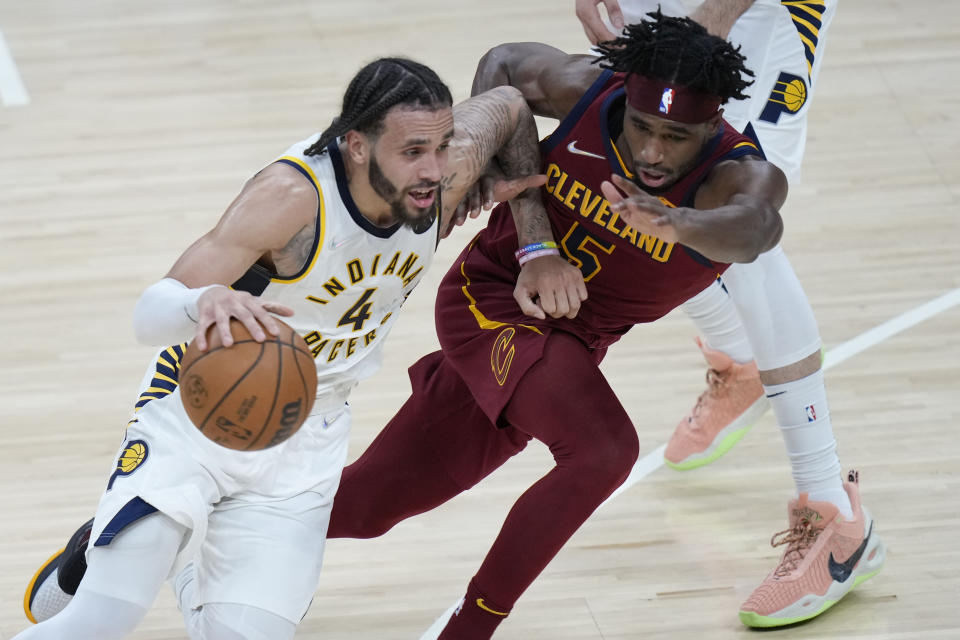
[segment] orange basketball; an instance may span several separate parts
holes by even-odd
[[[279,444],[293,435],[301,426],[309,414],[315,398],[317,381],[314,361],[304,340],[286,324],[278,320],[280,336],[271,336],[268,331],[265,342],[257,343],[239,320],[231,320],[230,328],[235,341],[231,347],[224,347],[215,326],[208,331],[208,351],[201,353],[191,342],[184,355],[179,376],[182,402],[189,417],[201,432],[215,442],[231,449],[247,451],[261,450]]]

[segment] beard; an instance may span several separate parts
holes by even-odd
[[[406,200],[406,192],[415,189],[429,189],[438,187],[439,183],[422,183],[403,190],[398,189],[386,176],[382,171],[374,156],[371,156],[368,172],[368,179],[375,192],[389,204],[393,218],[411,229],[416,233],[423,233],[432,226],[436,218],[436,212],[438,208],[439,189],[431,206],[424,209],[413,207],[408,208]]]
[[[698,166],[700,159],[699,153],[677,169],[672,169],[661,166],[649,166],[640,161],[634,161],[633,171],[635,175],[633,182],[643,190],[652,195],[661,195],[666,193],[678,183],[684,177]],[[652,187],[643,182],[639,174],[642,170],[651,170],[657,172],[663,173],[666,179],[664,183],[657,187]]]

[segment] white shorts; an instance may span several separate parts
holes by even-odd
[[[331,507],[345,462],[351,418],[348,406],[336,412],[310,416],[298,432],[288,440],[272,448],[254,452],[232,451],[209,440],[191,423],[182,406],[178,388],[145,402],[128,427],[126,438],[97,510],[90,545],[105,547],[130,523],[159,510],[190,530],[170,574],[174,576],[189,560],[196,563],[198,586],[194,607],[213,602],[236,603],[259,607],[299,624],[317,587]]]
[[[825,0],[823,9],[816,3],[804,4],[796,3],[784,4],[778,0],[757,0],[734,24],[729,35],[729,41],[741,46],[741,51],[746,57],[746,66],[754,72],[753,84],[747,89],[748,99],[724,104],[724,118],[739,131],[749,133],[751,129],[759,141],[768,160],[783,170],[791,184],[799,182],[806,138],[807,114],[823,57],[827,32],[836,10],[837,0]],[[619,0],[626,23],[639,22],[648,12],[656,11],[658,4],[665,15],[686,16],[700,3],[678,0]]]

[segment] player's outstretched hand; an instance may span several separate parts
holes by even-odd
[[[624,26],[624,21],[618,0],[575,0],[575,12],[582,25],[585,33],[591,43],[595,45],[599,43],[615,39],[617,36],[609,31],[600,16],[599,7],[601,3],[605,6],[611,23],[617,30],[622,30]]]
[[[665,205],[657,198],[647,193],[631,181],[613,173],[611,177],[612,183],[606,180],[600,185],[604,196],[610,203],[610,209],[634,229],[649,236],[654,236],[668,243],[678,242],[678,235],[672,216],[675,210]]]
[[[545,319],[546,315],[556,318],[563,317],[574,318],[579,311],[582,302],[587,299],[587,292],[581,271],[561,256],[543,256],[529,261],[522,266],[514,292],[514,296],[524,314],[539,319]]]
[[[209,289],[202,294],[197,302],[198,317],[195,342],[201,352],[206,351],[208,347],[206,334],[209,327],[216,324],[223,345],[228,348],[234,343],[230,328],[230,319],[235,318],[243,324],[257,342],[263,342],[266,338],[264,328],[276,337],[281,330],[270,313],[282,316],[291,316],[295,313],[291,308],[281,304],[265,301],[246,292],[218,286]]]

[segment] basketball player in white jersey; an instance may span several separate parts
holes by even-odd
[[[164,279],[145,290],[134,311],[135,332],[142,343],[174,346],[163,350],[152,368],[91,528],[86,574],[69,604],[59,613],[15,637],[19,640],[53,639],[106,640],[124,637],[138,625],[167,577],[176,576],[173,585],[191,638],[218,640],[280,640],[292,637],[316,589],[332,502],[346,457],[350,416],[346,401],[350,388],[379,368],[382,344],[403,303],[428,268],[439,240],[456,220],[455,205],[495,157],[511,183],[506,190],[522,208],[540,206],[538,189],[539,148],[532,116],[518,91],[502,87],[452,107],[451,93],[431,69],[406,59],[386,58],[367,65],[355,76],[344,96],[343,111],[325,132],[298,144],[250,179],[215,227],[185,250]],[[317,400],[304,426],[287,441],[263,451],[239,453],[208,440],[190,422],[181,403],[177,375],[185,341],[192,339],[205,351],[208,329],[220,332],[225,346],[232,344],[228,321],[236,317],[259,342],[278,328],[271,314],[281,315],[305,339],[315,358],[318,374]],[[56,557],[36,585],[55,577]],[[43,603],[28,593],[27,613]]]
[[[783,250],[778,246],[749,264],[734,264],[723,276],[724,286],[717,282],[682,306],[705,338],[698,341],[709,365],[708,387],[675,430],[664,453],[666,464],[677,469],[693,469],[712,462],[731,448],[771,404],[782,431],[798,494],[813,507],[814,520],[834,527],[833,513],[841,527],[855,509],[844,490],[821,369],[821,339],[811,306]],[[591,0],[576,0],[576,14],[592,44],[613,39],[617,31],[659,8],[667,16],[690,16],[712,33],[739,45],[754,76],[749,98],[724,105],[724,119],[738,130],[758,139],[768,160],[779,167],[793,185],[800,179],[810,101],[822,61],[826,34],[836,9],[836,0]],[[749,626],[779,626],[818,614],[822,609],[809,606],[808,594],[816,594],[818,603],[831,600],[825,581],[810,569],[818,563],[834,564],[832,558],[819,557],[826,534],[822,525],[809,526],[811,518],[797,515],[803,509],[791,509],[790,534],[777,542],[788,546],[780,563],[741,608],[740,619]],[[603,4],[609,19],[605,24],[598,9]]]

